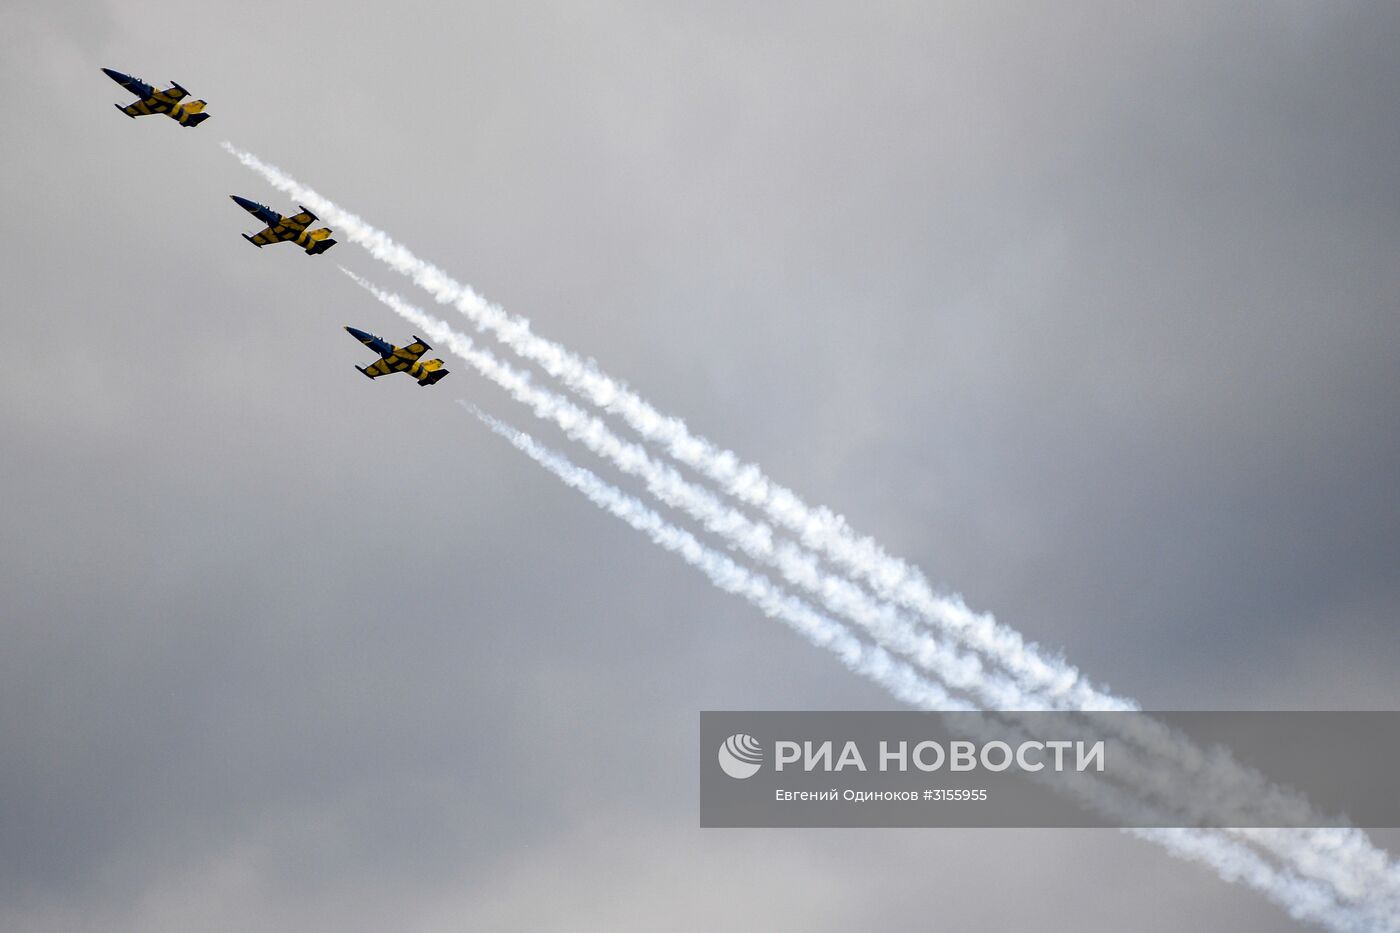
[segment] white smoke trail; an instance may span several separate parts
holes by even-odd
[[[890,656],[884,649],[860,642],[848,629],[815,611],[804,602],[784,592],[763,575],[753,573],[725,555],[705,545],[687,531],[669,523],[647,506],[519,431],[473,408],[473,413],[516,447],[591,501],[699,570],[719,589],[744,598],[768,616],[784,622],[814,645],[832,651],[847,668],[874,681],[908,704],[924,709],[971,711],[972,705],[949,696],[941,687],[916,674],[907,664]]]
[[[534,412],[537,417],[554,422],[568,436],[628,474],[642,479],[651,493],[664,504],[680,509],[749,557],[778,569],[785,581],[811,592],[831,611],[856,621],[884,648],[904,654],[948,686],[975,695],[984,707],[1023,710],[1044,705],[1005,676],[985,671],[979,658],[939,643],[888,606],[878,605],[847,579],[823,572],[811,555],[787,541],[776,538],[772,528],[756,522],[703,487],[689,481],[668,464],[657,462],[642,446],[619,438],[603,421],[557,393],[534,386],[527,373],[497,359],[495,355],[432,316],[342,267],[342,271],[433,341],[460,358]]]
[[[1331,892],[1290,872],[1281,872],[1246,848],[1225,842],[1214,832],[1188,829],[1125,829],[1131,835],[1158,844],[1177,857],[1208,866],[1227,882],[1239,883],[1263,892],[1282,906],[1295,921],[1316,923],[1333,930],[1348,933],[1378,933],[1400,929],[1400,922],[1392,915],[1340,906]]]
[[[323,214],[323,219],[339,226],[342,236],[363,245],[374,256],[415,281],[441,302],[453,304],[476,324],[598,406],[621,415],[635,430],[743,501],[763,508],[770,518],[797,534],[803,545],[819,549],[844,569],[867,581],[884,598],[911,609],[1011,673],[1043,705],[1066,710],[1138,709],[1136,702],[1093,688],[1067,661],[1045,659],[1016,632],[984,614],[973,614],[958,597],[936,597],[919,571],[885,553],[872,539],[855,537],[842,518],[824,508],[810,508],[793,493],[768,479],[757,466],[740,462],[735,455],[691,434],[680,419],[662,415],[641,397],[563,347],[531,333],[528,321],[512,316],[366,222],[257,157],[225,143],[223,147],[273,185]],[[1356,868],[1366,868],[1363,878],[1381,883],[1400,902],[1400,868],[1381,858],[1386,869],[1376,878],[1377,853],[1363,834],[1329,829],[1321,839],[1330,858],[1321,864],[1338,864],[1338,856],[1352,852]],[[1294,801],[1274,801],[1290,811],[1288,823],[1307,824]],[[1136,737],[1150,741],[1161,736]]]
[[[807,506],[795,493],[773,482],[757,467],[691,433],[681,419],[663,415],[633,391],[562,346],[532,333],[528,320],[511,315],[365,221],[268,163],[225,142],[223,147],[274,187],[316,211],[344,239],[360,244],[377,259],[411,279],[441,303],[455,306],[481,330],[490,332],[510,348],[598,407],[621,417],[645,439],[662,447],[674,458],[713,480],[731,496],[762,510],[774,521],[793,532],[804,546],[821,552],[849,573],[867,581],[881,597],[907,606],[972,648],[988,656],[1060,708],[1085,710],[1136,709],[1136,703],[1091,686],[1067,661],[1045,659],[1014,630],[995,621],[990,615],[972,613],[959,596],[938,597],[918,570],[884,552],[872,539],[855,535],[841,517],[827,509]]]
[[[504,362],[437,319],[343,267],[343,272],[441,347],[445,347],[544,420],[552,421],[570,438],[627,473],[643,480],[649,492],[664,504],[679,509],[750,558],[778,569],[785,582],[813,594],[827,609],[860,625],[880,646],[906,656],[945,685],[973,696],[983,709],[1030,710],[1045,708],[1043,699],[1022,689],[1017,682],[984,670],[979,658],[942,644],[911,624],[909,618],[886,604],[877,603],[843,577],[825,572],[808,552],[777,536],[771,527],[755,521],[698,484],[688,481],[668,464],[655,461],[642,446],[620,439],[604,422],[557,393],[536,386],[524,372]],[[1124,780],[1135,783],[1141,792],[1182,803],[1205,803],[1200,785],[1187,790],[1178,780],[1178,770],[1149,764],[1119,770]],[[1230,809],[1240,810],[1236,800]]]
[[[744,596],[768,615],[781,619],[815,643],[835,651],[850,669],[867,676],[907,702],[929,710],[929,699],[941,705],[947,698],[938,687],[892,659],[841,636],[839,625],[823,618],[760,575],[752,574],[725,556],[701,544],[693,535],[667,522],[647,506],[524,433],[468,405],[469,410],[499,435],[569,486],[706,574],[721,589]],[[1274,868],[1247,848],[1207,831],[1161,829],[1133,831],[1177,856],[1210,866],[1224,879],[1259,889],[1299,921],[1317,923],[1340,933],[1358,933],[1375,929],[1373,916],[1339,904],[1328,890],[1291,872]]]
[[[412,279],[441,302],[454,304],[482,329],[489,330],[524,357],[533,360],[573,390],[608,411],[618,414],[644,437],[717,482],[730,494],[762,509],[777,522],[797,533],[803,544],[821,551],[838,565],[868,582],[882,597],[905,605],[1021,678],[1058,709],[1133,709],[1136,705],[1092,686],[1071,666],[1059,659],[1046,660],[1015,632],[986,615],[973,614],[959,598],[936,596],[917,570],[885,553],[873,540],[856,536],[841,518],[823,507],[814,509],[734,455],[690,434],[681,420],[663,416],[640,397],[567,350],[530,332],[528,322],[514,318],[376,229],[268,164],[225,143],[225,148],[281,190],[310,205],[342,230],[342,235],[365,246],[374,256]],[[1399,871],[1359,833],[1331,829],[1315,839],[1331,848],[1333,872],[1353,866],[1374,878],[1378,865],[1389,890],[1396,891]]]
[[[660,501],[683,511],[747,555],[777,568],[788,582],[816,595],[830,610],[863,626],[882,646],[906,655],[945,684],[975,696],[984,708],[1026,710],[1044,707],[1040,698],[1022,691],[1016,683],[984,672],[976,657],[963,655],[912,629],[900,615],[876,604],[846,580],[823,573],[809,555],[785,541],[777,540],[773,530],[723,503],[708,490],[684,479],[670,466],[655,462],[644,448],[618,438],[604,423],[558,394],[533,385],[527,374],[505,363],[441,321],[342,267],[342,271],[415,327],[465,361],[540,417],[554,422],[570,438],[629,474],[641,478]],[[1200,751],[1169,737],[1148,746],[1159,755],[1171,756],[1170,767],[1158,767],[1132,757],[1122,760],[1116,770],[1123,780],[1193,816],[1216,804],[1219,812],[1241,812],[1241,794],[1284,800],[1291,810],[1306,809],[1306,803],[1287,798],[1259,775],[1209,759],[1203,766]],[[1327,870],[1331,862],[1310,846],[1298,846],[1299,833],[1249,831],[1250,838],[1306,867],[1305,874],[1335,877],[1343,895],[1356,900],[1365,894],[1365,878]],[[1194,780],[1188,785],[1181,780],[1183,762],[1190,762]]]

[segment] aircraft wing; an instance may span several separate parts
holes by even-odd
[[[257,246],[262,246],[283,241],[291,237],[281,235],[272,227],[270,226],[265,228],[256,234],[251,236],[245,234],[245,238]]]
[[[173,104],[177,103],[187,96],[188,91],[177,85],[171,86],[173,87],[163,90],[156,91],[153,96],[160,99],[166,103]]]
[[[415,335],[415,339],[413,343],[404,347],[395,348],[395,355],[401,358],[411,361],[416,361],[425,353],[432,348]]]
[[[360,368],[363,373],[371,378],[376,378],[393,372],[386,359],[381,358],[368,367]]]
[[[132,117],[164,113],[171,108],[157,95],[153,95],[145,99],[137,101],[127,107],[121,108],[124,113]]]
[[[315,215],[303,208],[301,212],[285,219],[286,222],[296,225],[301,228],[305,228],[317,219]]]

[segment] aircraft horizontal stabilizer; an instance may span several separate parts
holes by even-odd
[[[421,386],[428,386],[434,384],[447,375],[449,371],[445,369],[437,369],[425,374],[417,383]]]

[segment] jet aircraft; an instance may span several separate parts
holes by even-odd
[[[164,113],[177,121],[183,126],[194,127],[211,116],[203,111],[207,101],[197,100],[182,102],[189,92],[175,82],[166,90],[158,90],[138,79],[104,67],[102,71],[119,84],[139,97],[137,101],[125,107],[119,104],[114,106],[133,119],[140,116]]]
[[[254,235],[243,234],[244,238],[260,248],[270,243],[292,241],[305,250],[309,256],[324,252],[337,242],[330,238],[331,231],[328,227],[311,230],[306,229],[318,218],[304,206],[300,208],[301,212],[291,217],[285,217],[268,207],[232,194],[231,199],[268,227]]]
[[[345,330],[362,343],[379,354],[381,358],[367,367],[355,367],[361,372],[372,379],[394,372],[405,372],[417,380],[420,386],[432,385],[448,374],[441,359],[420,360],[421,356],[432,348],[416,335],[413,343],[405,347],[396,347],[375,335],[347,326]]]

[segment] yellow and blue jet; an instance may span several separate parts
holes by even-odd
[[[355,367],[362,373],[372,379],[395,372],[405,372],[417,380],[420,386],[432,385],[448,374],[441,359],[421,360],[422,355],[432,348],[421,338],[414,335],[414,342],[406,347],[396,347],[379,337],[346,325],[345,330],[366,346],[380,354],[381,358],[368,367]]]
[[[155,114],[165,114],[185,126],[193,128],[211,116],[203,111],[207,102],[203,100],[183,101],[189,93],[174,81],[169,89],[157,90],[139,79],[104,67],[102,71],[119,84],[138,96],[138,101],[125,107],[119,104],[114,106],[131,118]]]
[[[317,219],[315,215],[303,206],[298,214],[288,217],[279,214],[268,207],[232,194],[231,199],[267,226],[255,235],[243,234],[244,238],[260,248],[270,243],[292,241],[305,250],[309,256],[324,252],[337,242],[330,238],[331,230],[327,228],[308,230],[309,225]]]

